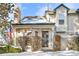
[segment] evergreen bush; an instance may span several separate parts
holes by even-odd
[[[16,48],[11,46],[12,45],[5,45],[4,47],[0,47],[0,54],[3,53],[18,53],[22,51],[20,48]]]

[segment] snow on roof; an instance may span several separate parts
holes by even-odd
[[[20,22],[22,23],[48,23],[48,21],[44,18],[25,18],[25,19]]]

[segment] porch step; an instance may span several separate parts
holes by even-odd
[[[54,50],[47,47],[43,47],[45,48],[42,48],[42,51],[46,52],[48,51],[52,51]]]

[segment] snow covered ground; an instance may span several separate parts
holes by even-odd
[[[39,51],[35,52],[28,52],[16,53],[10,53],[0,54],[0,56],[79,56],[79,52],[77,51],[62,51],[52,52],[48,52]]]

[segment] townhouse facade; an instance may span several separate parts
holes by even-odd
[[[46,10],[44,16],[26,16],[22,19],[20,19],[21,15],[20,17],[20,11],[18,7],[16,9],[15,7],[14,16],[14,21],[12,25],[13,29],[14,46],[15,44],[17,47],[18,43],[17,45],[17,40],[16,38],[20,36],[22,36],[29,31],[33,32],[32,33],[31,36],[35,36],[37,32],[39,37],[40,36],[41,37],[43,41],[42,44],[43,42],[43,47],[47,47],[51,49],[53,49],[55,47],[60,47],[61,50],[65,50],[67,46],[67,40],[69,35],[74,35],[79,33],[79,15],[77,11],[79,10],[72,10],[63,4],[60,4],[60,5],[55,8],[56,9],[50,10],[51,9]],[[60,38],[57,38],[58,37]]]

